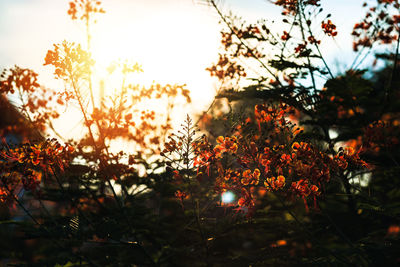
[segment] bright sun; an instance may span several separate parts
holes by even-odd
[[[214,95],[213,81],[206,70],[217,57],[219,44],[219,30],[215,25],[215,18],[209,15],[208,11],[200,8],[189,1],[170,1],[166,4],[161,1],[155,1],[158,3],[148,3],[147,1],[135,2],[135,4],[121,5],[116,2],[104,2],[107,13],[101,16],[94,28],[92,45],[93,55],[100,69],[104,69],[113,61],[120,59],[139,63],[143,67],[144,72],[134,76],[135,83],[149,86],[153,81],[162,84],[187,84],[187,88],[191,91],[191,96],[195,101],[194,109],[197,113],[208,104]],[[112,86],[105,90],[116,90]],[[121,9],[122,5],[126,9]]]

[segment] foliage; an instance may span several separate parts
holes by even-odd
[[[224,16],[217,2],[212,0],[204,1],[218,13],[226,27],[221,32],[223,49],[217,62],[207,70],[221,82],[221,88],[211,108],[199,118],[201,132],[188,115],[180,130],[172,134],[171,117],[178,98],[191,102],[189,92],[184,85],[154,84],[148,87],[130,83],[129,75],[142,71],[140,64],[117,60],[108,69],[108,75],[120,75],[120,87],[114,94],[95,99],[94,60],[91,55],[90,27],[94,17],[104,13],[100,1],[76,0],[71,2],[68,13],[73,20],[80,20],[86,25],[86,46],[65,41],[47,52],[44,63],[54,69],[54,77],[65,84],[65,90],[58,92],[40,86],[35,71],[15,67],[4,71],[0,80],[0,94],[19,96],[18,108],[27,123],[11,125],[1,132],[3,139],[0,155],[0,197],[3,212],[0,230],[4,242],[0,253],[9,263],[18,265],[173,266],[228,266],[307,265],[394,265],[399,263],[398,255],[400,227],[399,190],[399,71],[397,65],[399,32],[398,23],[398,1],[377,1],[361,23],[354,25],[354,49],[359,50],[357,58],[363,58],[373,46],[395,44],[395,53],[376,54],[376,59],[385,59],[386,67],[376,72],[358,69],[356,63],[344,73],[335,76],[321,53],[322,37],[335,38],[340,32],[329,15],[321,19],[323,12],[320,0],[279,0],[270,2],[282,8],[283,24],[288,27],[273,33],[266,20],[251,25],[235,17]],[[80,140],[70,140],[64,144],[54,139],[30,140],[30,131],[44,132],[67,104],[77,106],[82,116],[84,135]],[[141,107],[144,102],[161,100],[167,111],[164,115]],[[113,144],[122,140],[133,145],[135,151],[113,151]],[[22,145],[8,142],[13,134],[25,135]],[[229,113],[223,113],[217,104],[223,99],[228,99]]]

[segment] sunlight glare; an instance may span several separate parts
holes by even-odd
[[[217,57],[219,42],[219,32],[215,25],[214,18],[206,15],[205,11],[193,4],[180,1],[169,1],[168,5],[156,5],[145,2],[135,4],[125,10],[118,10],[121,5],[108,3],[107,12],[96,24],[92,43],[93,55],[100,69],[105,69],[114,61],[127,59],[142,66],[144,72],[134,76],[132,83],[148,86],[154,82],[162,84],[186,84],[191,93],[192,99],[196,98],[197,104],[194,108],[200,110],[214,97],[213,81],[206,70]],[[115,90],[115,86],[106,86],[107,94]]]

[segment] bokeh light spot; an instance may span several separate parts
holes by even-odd
[[[225,191],[227,192],[222,193],[221,198],[223,203],[232,203],[235,199],[235,195],[234,193],[230,191]]]

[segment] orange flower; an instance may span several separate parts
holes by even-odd
[[[282,40],[286,41],[291,38],[290,34],[288,32],[284,31],[282,36],[281,37]]]
[[[238,200],[238,205],[242,207],[243,206],[245,206],[246,201],[243,197]]]
[[[3,202],[5,202],[9,197],[9,195],[7,191],[3,190],[0,188],[0,203]]]
[[[236,153],[238,148],[237,142],[237,138],[234,136],[230,138],[231,137],[228,137],[224,138],[223,136],[219,136],[217,139],[217,144],[214,149],[215,155],[218,158],[222,157],[221,154],[225,152]]]
[[[244,177],[241,179],[241,183],[246,186],[247,185],[250,183],[251,179],[251,170],[247,169],[249,170],[245,170],[242,175]]]
[[[319,195],[320,194],[319,189],[316,185],[312,185],[310,189],[311,189],[312,193],[315,195]]]
[[[242,175],[244,177],[241,179],[241,183],[244,185],[248,185],[250,184],[254,185],[258,185],[259,181],[260,175],[261,174],[259,169],[255,169],[252,174],[250,169],[247,170],[245,170]]]
[[[344,153],[349,156],[355,155],[354,154],[355,152],[354,148],[350,147],[345,147],[344,149]]]
[[[267,189],[278,190],[284,187],[285,185],[285,177],[282,175],[281,175],[276,178],[275,177],[267,178],[267,179],[264,183],[264,184]]]
[[[287,241],[285,240],[279,240],[275,243],[271,244],[271,247],[276,247],[285,246],[287,245]]]
[[[389,226],[389,227],[387,231],[387,236],[391,236],[396,237],[400,232],[400,226],[398,225],[393,225]]]
[[[270,177],[272,178],[267,178],[267,179],[264,183],[265,187],[268,189],[274,188],[273,187],[273,182],[275,179],[275,177]]]
[[[280,161],[285,164],[289,164],[291,160],[291,156],[287,154],[282,154],[281,157]]]
[[[285,184],[285,177],[281,175],[279,176],[278,176],[276,181],[275,182],[275,187],[278,189],[282,188]]]
[[[294,142],[292,145],[292,149],[296,151],[297,150],[300,148],[300,144],[298,142]]]
[[[331,22],[333,21],[329,20],[326,22],[322,21],[321,26],[321,27],[326,34],[330,36],[334,36],[333,37],[337,35],[336,26]]]
[[[184,198],[188,198],[188,194],[185,192],[178,190],[175,192],[175,197],[181,200],[186,199]]]

